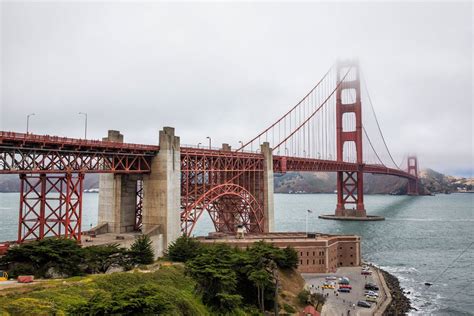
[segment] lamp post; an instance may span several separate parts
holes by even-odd
[[[211,137],[207,136],[206,138],[209,140],[209,149],[211,149]]]
[[[238,141],[239,145],[240,143],[240,148],[243,148],[243,142],[242,141]]]
[[[87,122],[88,118],[87,113],[81,112],[77,113],[80,115],[84,115],[85,117],[85,126],[84,135],[84,139],[87,139]]]
[[[288,156],[288,148],[285,147],[285,155]]]
[[[198,150],[199,149],[201,144],[201,143],[200,141],[197,145]]]
[[[27,115],[27,121],[26,132],[28,135],[29,131],[29,120],[30,116],[34,116],[35,114],[36,113],[31,113]]]

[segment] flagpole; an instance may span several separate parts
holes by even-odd
[[[306,235],[308,235],[308,221],[310,210],[307,210],[306,217]]]

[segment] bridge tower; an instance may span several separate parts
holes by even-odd
[[[409,156],[407,159],[408,169],[408,173],[416,177],[416,180],[409,179],[408,181],[408,185],[407,194],[410,195],[417,195],[419,194],[418,187],[418,166],[417,157],[415,156]]]
[[[354,171],[337,171],[337,206],[335,212],[336,216],[347,216],[366,217],[366,211],[364,206],[363,191],[363,178],[362,121],[361,98],[358,62],[353,61],[346,61],[337,63],[337,77],[336,104],[336,138],[337,162],[344,162],[344,145],[351,142],[355,144],[356,156],[356,162],[358,165],[358,170]],[[348,130],[344,122],[345,115],[349,117],[345,120],[355,120],[355,130]]]

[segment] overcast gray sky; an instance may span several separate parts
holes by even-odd
[[[104,136],[108,129],[118,129],[124,134],[127,142],[157,143],[157,131],[164,126],[174,126],[183,144],[206,143],[206,136],[211,136],[215,144],[229,142],[235,146],[239,140],[248,140],[296,103],[339,57],[358,57],[388,143],[397,159],[411,152],[418,154],[421,166],[453,174],[470,175],[473,169],[473,55],[473,10],[471,2],[421,3],[271,3],[114,3],[76,2],[72,3],[3,1],[1,5],[1,130],[25,131],[27,113],[36,112],[29,122],[33,133],[81,137],[83,133],[83,118],[77,114],[80,110],[89,114],[89,136],[94,139]]]

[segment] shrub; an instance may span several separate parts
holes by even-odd
[[[9,302],[1,307],[4,309],[11,315],[26,316],[34,315],[37,316],[58,315],[57,311],[53,303],[33,298],[19,298]]]
[[[297,298],[299,302],[301,305],[305,305],[308,304],[309,299],[310,295],[310,292],[307,290],[302,290],[302,291],[298,293]]]
[[[110,267],[115,266],[120,266],[124,264],[124,254],[125,250],[124,248],[120,248],[118,244],[112,244],[108,245],[96,245],[83,248],[84,262],[86,266],[86,273],[106,273]]]
[[[185,262],[196,257],[199,253],[201,248],[200,242],[196,240],[185,235],[183,235],[168,246],[167,255],[171,261],[176,261],[181,262]]]
[[[2,263],[10,267],[10,273],[12,277],[18,276],[18,273],[31,272],[37,277],[49,277],[51,271],[62,276],[74,276],[83,274],[80,268],[83,259],[82,250],[79,244],[75,240],[63,239],[49,238],[43,240],[26,243],[12,247],[2,259]]]
[[[131,263],[135,265],[146,264],[150,264],[154,262],[154,253],[152,245],[152,241],[150,239],[148,235],[139,235],[135,240],[133,244],[132,244],[128,253]]]
[[[283,309],[288,313],[292,314],[297,312],[297,310],[292,306],[286,303],[283,304]]]

